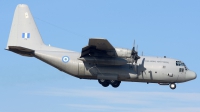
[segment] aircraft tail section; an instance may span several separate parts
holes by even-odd
[[[8,41],[6,49],[22,55],[27,55],[27,56],[31,54],[34,50],[37,50],[41,48],[44,44],[41,37],[34,20],[32,15],[30,11],[28,6],[24,4],[20,4],[16,7],[15,11],[12,24]]]

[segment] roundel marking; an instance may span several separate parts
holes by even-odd
[[[63,56],[62,59],[63,62],[66,63],[69,61],[69,57],[67,56]]]

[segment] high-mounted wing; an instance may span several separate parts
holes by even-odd
[[[115,50],[115,48],[111,45],[107,39],[100,39],[96,38],[93,38],[89,39],[89,44],[87,45],[92,46],[96,46],[96,49],[101,50],[109,51],[110,50]]]
[[[90,56],[95,56],[99,57],[97,56],[104,57],[114,57],[116,53],[114,52],[116,52],[114,47],[111,45],[107,39],[93,38],[89,39],[89,41],[88,46],[87,46],[83,48],[82,47],[81,57]]]
[[[120,48],[115,48],[111,45],[107,39],[94,38],[90,38],[89,41],[88,45],[83,48],[82,49],[81,55],[78,59],[83,61],[86,62],[93,63],[101,65],[122,65],[127,64],[128,62],[127,58],[131,59],[131,61],[129,63],[133,63],[131,64],[135,63],[133,62],[137,63],[137,61],[140,57],[138,55],[137,50],[136,52],[134,46],[132,50],[131,50]]]

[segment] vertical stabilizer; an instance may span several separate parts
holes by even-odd
[[[6,49],[9,50],[13,51],[24,52],[28,50],[26,49],[33,50],[37,50],[39,49],[44,45],[42,39],[35,23],[32,15],[30,11],[28,6],[24,4],[20,4],[16,7],[15,11],[12,24],[8,41]]]

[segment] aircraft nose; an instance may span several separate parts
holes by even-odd
[[[187,81],[191,80],[196,79],[197,75],[195,72],[191,71],[188,70],[186,73],[186,79]]]

